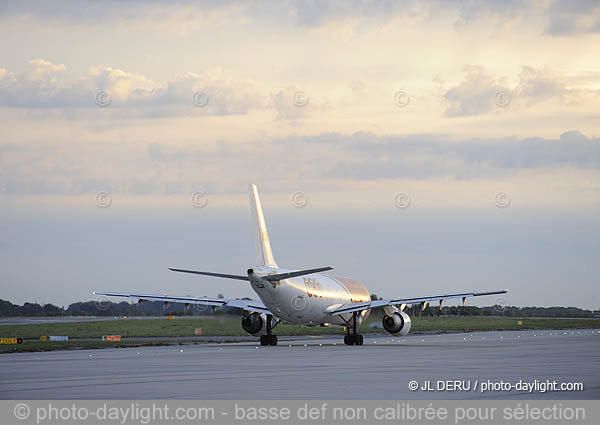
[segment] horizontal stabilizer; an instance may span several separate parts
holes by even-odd
[[[242,280],[248,281],[250,279],[246,276],[225,274],[209,272],[179,269],[169,268],[171,271],[187,273],[203,275],[215,277]]]
[[[311,274],[318,273],[334,269],[331,267],[323,267],[321,268],[310,269],[304,270],[294,271],[283,273],[263,276],[264,279],[271,281],[277,281],[290,278]]]

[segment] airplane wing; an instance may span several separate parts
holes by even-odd
[[[333,315],[337,315],[370,309],[389,305],[393,306],[405,304],[428,303],[434,301],[438,301],[443,302],[448,299],[462,298],[465,304],[466,298],[490,295],[504,294],[508,292],[507,290],[499,290],[501,291],[479,292],[475,292],[451,294],[439,295],[422,297],[408,298],[386,299],[370,301],[351,303],[341,305],[328,312]]]
[[[182,303],[188,305],[198,305],[215,306],[220,307],[224,306],[240,308],[247,311],[258,312],[268,314],[272,314],[261,301],[217,298],[199,297],[176,296],[168,295],[160,295],[133,293],[109,292],[94,292],[94,294],[99,295],[128,298],[146,301],[158,301],[166,303]]]

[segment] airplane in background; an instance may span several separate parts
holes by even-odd
[[[441,308],[446,300],[461,298],[464,305],[467,298],[508,293],[506,290],[483,292],[452,293],[432,296],[371,300],[369,291],[364,285],[352,279],[321,274],[334,268],[324,267],[302,270],[279,268],[273,256],[259,195],[255,185],[250,185],[250,201],[255,223],[258,262],[256,266],[248,269],[246,275],[237,275],[171,268],[172,271],[215,277],[248,281],[261,301],[233,299],[112,292],[95,292],[93,294],[134,299],[141,301],[161,301],[168,305],[175,303],[184,303],[188,309],[193,305],[221,306],[236,307],[243,310],[241,325],[246,332],[255,336],[259,336],[261,345],[277,346],[278,338],[272,331],[279,323],[284,322],[313,326],[320,325],[334,325],[346,327],[345,345],[363,345],[363,336],[358,333],[358,325],[369,316],[370,310],[376,307],[383,307],[385,314],[382,323],[384,329],[390,334],[404,336],[411,330],[411,317],[403,311],[408,304],[422,304],[423,311],[432,302],[438,301]]]

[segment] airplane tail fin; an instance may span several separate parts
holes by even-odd
[[[250,189],[250,200],[251,208],[256,225],[255,228],[255,240],[258,265],[266,265],[276,267],[278,267],[274,259],[272,252],[269,238],[257,188],[254,184],[250,184],[249,191]]]

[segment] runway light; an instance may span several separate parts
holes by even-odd
[[[322,346],[322,343],[319,343],[319,346]]]
[[[288,347],[291,348],[291,344],[289,344]]]
[[[183,353],[183,349],[181,349],[180,352]]]
[[[424,339],[421,339],[421,342],[424,342]]]

